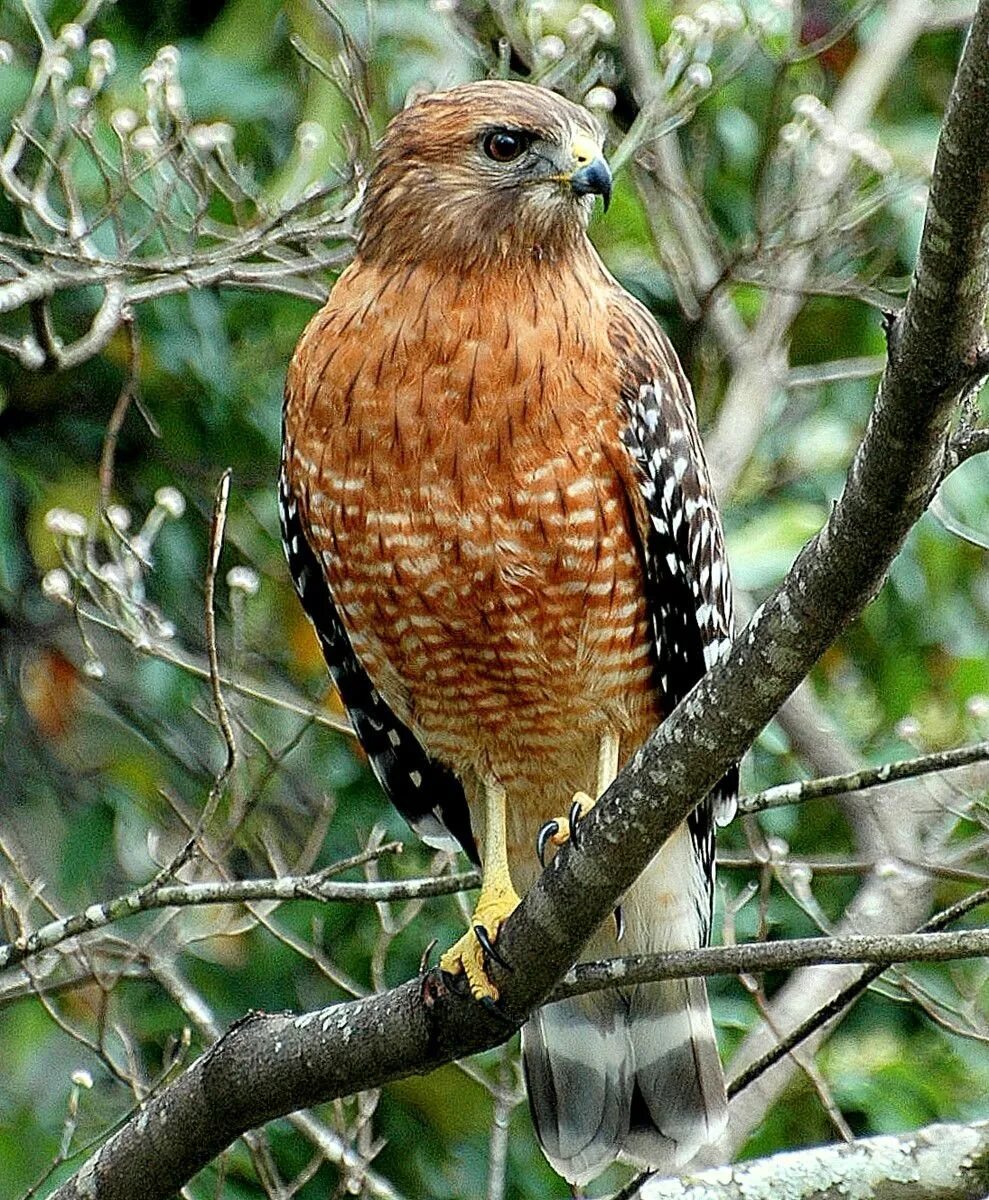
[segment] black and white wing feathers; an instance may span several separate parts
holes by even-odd
[[[732,593],[722,527],[697,430],[690,389],[673,352],[649,314],[635,302],[626,303],[613,326],[613,339],[625,366],[620,403],[624,420],[623,442],[634,463],[640,498],[647,522],[642,532],[642,555],[657,664],[657,680],[664,710],[669,713],[728,651],[733,633]],[[713,884],[714,873],[714,826],[729,822],[735,813],[739,769],[733,767],[687,820],[702,868]]]
[[[332,677],[375,774],[392,803],[426,843],[439,848],[461,848],[479,865],[479,856],[471,828],[468,806],[462,785],[453,772],[428,755],[418,738],[396,715],[379,694],[357,656],[336,607],[320,563],[306,539],[297,503],[283,467],[279,483],[279,505],[283,544],[296,591],[315,630]]]

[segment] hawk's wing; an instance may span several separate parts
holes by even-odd
[[[671,1173],[722,1132],[728,1115],[725,1087],[703,979],[659,982],[560,1001],[540,1009],[523,1030],[524,1060],[533,1112],[543,1149],[557,1170],[573,1181],[590,1178],[618,1156]],[[732,628],[731,597],[720,524],[697,431],[690,390],[670,345],[646,310],[616,286],[611,293],[609,336],[618,366],[621,445],[612,445],[607,455],[623,484],[627,501],[627,528],[640,557],[654,656],[654,677],[661,713],[668,714],[727,648]],[[737,769],[733,769],[659,850],[649,869],[649,885],[633,894],[627,944],[630,953],[699,946],[708,941],[713,904],[715,816],[730,816],[737,785]],[[656,904],[658,891],[667,891],[671,903]]]
[[[449,769],[430,757],[414,733],[400,720],[376,690],[352,646],[333,599],[322,565],[307,541],[296,498],[291,489],[283,463],[279,484],[279,505],[284,549],[296,590],[319,639],[330,673],[378,780],[393,804],[428,845],[452,849],[454,838],[477,865],[480,860],[471,828],[467,801],[461,783]]]
[[[691,391],[673,350],[647,310],[626,293],[619,293],[611,312],[610,337],[621,362],[623,441],[635,465],[635,494],[629,497],[636,515],[664,712],[669,712],[729,649],[733,630],[732,595],[722,529],[697,428]],[[734,814],[739,772],[735,766],[687,820],[704,868],[713,880],[713,822],[726,823]]]

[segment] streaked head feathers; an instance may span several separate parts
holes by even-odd
[[[362,212],[361,257],[396,261],[467,256],[472,260],[532,255],[534,249],[553,255],[583,236],[595,194],[610,195],[610,176],[601,154],[603,132],[591,113],[548,89],[509,81],[484,81],[427,95],[395,117],[385,133]]]

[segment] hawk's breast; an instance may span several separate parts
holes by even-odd
[[[368,269],[341,279],[327,308],[310,324],[294,364],[285,426],[313,542],[355,651],[391,708],[417,732],[431,754],[458,770],[523,780],[541,791],[554,781],[565,799],[576,787],[591,788],[598,736],[607,728],[620,730],[633,749],[659,718],[640,564],[622,479],[618,383],[604,314],[596,311],[590,294],[561,276],[468,288],[422,268],[368,284]]]

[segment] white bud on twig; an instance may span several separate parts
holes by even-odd
[[[104,38],[100,38],[93,41],[90,47],[90,54],[91,58],[100,62],[107,73],[112,73],[116,67],[116,52],[112,42]]]
[[[692,62],[685,72],[685,81],[691,87],[701,90],[708,90],[712,85],[712,73],[710,69],[705,63]]]
[[[58,34],[58,42],[64,47],[73,51],[80,51],[85,43],[85,29],[80,25],[74,22],[63,25]]]
[[[233,591],[239,591],[248,596],[253,596],[258,593],[260,586],[260,579],[256,571],[250,567],[239,565],[230,569],[226,576],[227,585]]]
[[[131,524],[131,513],[127,508],[121,505],[110,505],[106,511],[106,519],[114,530],[119,533],[125,533]]]
[[[577,16],[569,21],[564,29],[568,40],[572,42],[578,42],[584,39],[591,31],[591,25],[581,16]]]
[[[137,127],[139,118],[136,112],[129,108],[121,108],[116,110],[111,114],[110,121],[112,127],[118,135],[125,136],[133,132]]]
[[[720,4],[707,2],[700,5],[694,13],[694,17],[698,23],[712,33],[718,31],[724,22],[724,9]]]
[[[213,141],[214,147],[233,146],[235,135],[235,130],[233,126],[225,122],[214,122],[209,127]]]
[[[78,1069],[72,1072],[71,1077],[72,1083],[78,1087],[88,1090],[93,1087],[93,1078],[89,1071],[84,1069]]]
[[[793,113],[805,119],[829,140],[843,142],[846,135],[844,131],[839,128],[831,111],[821,102],[819,98],[811,94],[801,94],[794,99],[792,106]]]
[[[178,68],[180,57],[180,53],[177,47],[171,44],[167,44],[159,49],[155,57],[155,62],[161,66],[167,75],[174,75]]]
[[[0,66],[7,66],[12,64],[15,60],[15,55],[13,47],[10,42],[4,40],[0,40]]]
[[[614,34],[616,27],[614,17],[605,10],[594,4],[583,4],[578,13],[591,27],[599,38],[610,39]]]
[[[215,144],[212,131],[212,126],[205,124],[195,124],[189,131],[188,137],[192,145],[201,150],[207,151],[213,149]]]
[[[563,40],[557,35],[547,35],[537,41],[534,48],[537,57],[549,61],[557,61],[563,58],[566,52],[566,46]]]
[[[163,86],[165,79],[165,73],[157,62],[143,70],[140,74],[139,79],[142,84],[149,93],[155,92]]]
[[[66,602],[71,601],[71,581],[67,572],[59,567],[47,572],[43,577],[41,583],[42,591],[45,596],[53,601]]]
[[[135,130],[131,137],[131,143],[135,149],[148,152],[152,152],[158,148],[160,141],[158,134],[154,128],[148,125],[145,125]]]
[[[44,519],[45,528],[54,534],[69,537],[81,538],[86,536],[88,527],[85,518],[80,514],[61,508],[54,508],[47,512]]]
[[[582,101],[587,108],[598,111],[609,112],[615,108],[616,98],[614,91],[610,88],[599,85],[589,90]]]
[[[21,364],[29,369],[36,370],[45,364],[47,355],[33,334],[24,334],[18,344],[18,356]]]
[[[167,515],[175,519],[181,518],[185,511],[185,500],[181,492],[173,486],[165,486],[158,489],[155,493],[155,504],[163,509]]]
[[[687,42],[692,42],[697,39],[699,31],[696,22],[690,17],[685,14],[680,14],[675,17],[671,23],[671,31],[680,38]]]
[[[98,680],[104,678],[106,674],[106,668],[103,662],[95,658],[89,658],[83,665],[83,673],[90,678]]]
[[[85,110],[90,103],[92,98],[90,90],[86,87],[80,86],[70,88],[66,96],[66,101],[69,107],[75,110],[80,111]]]

